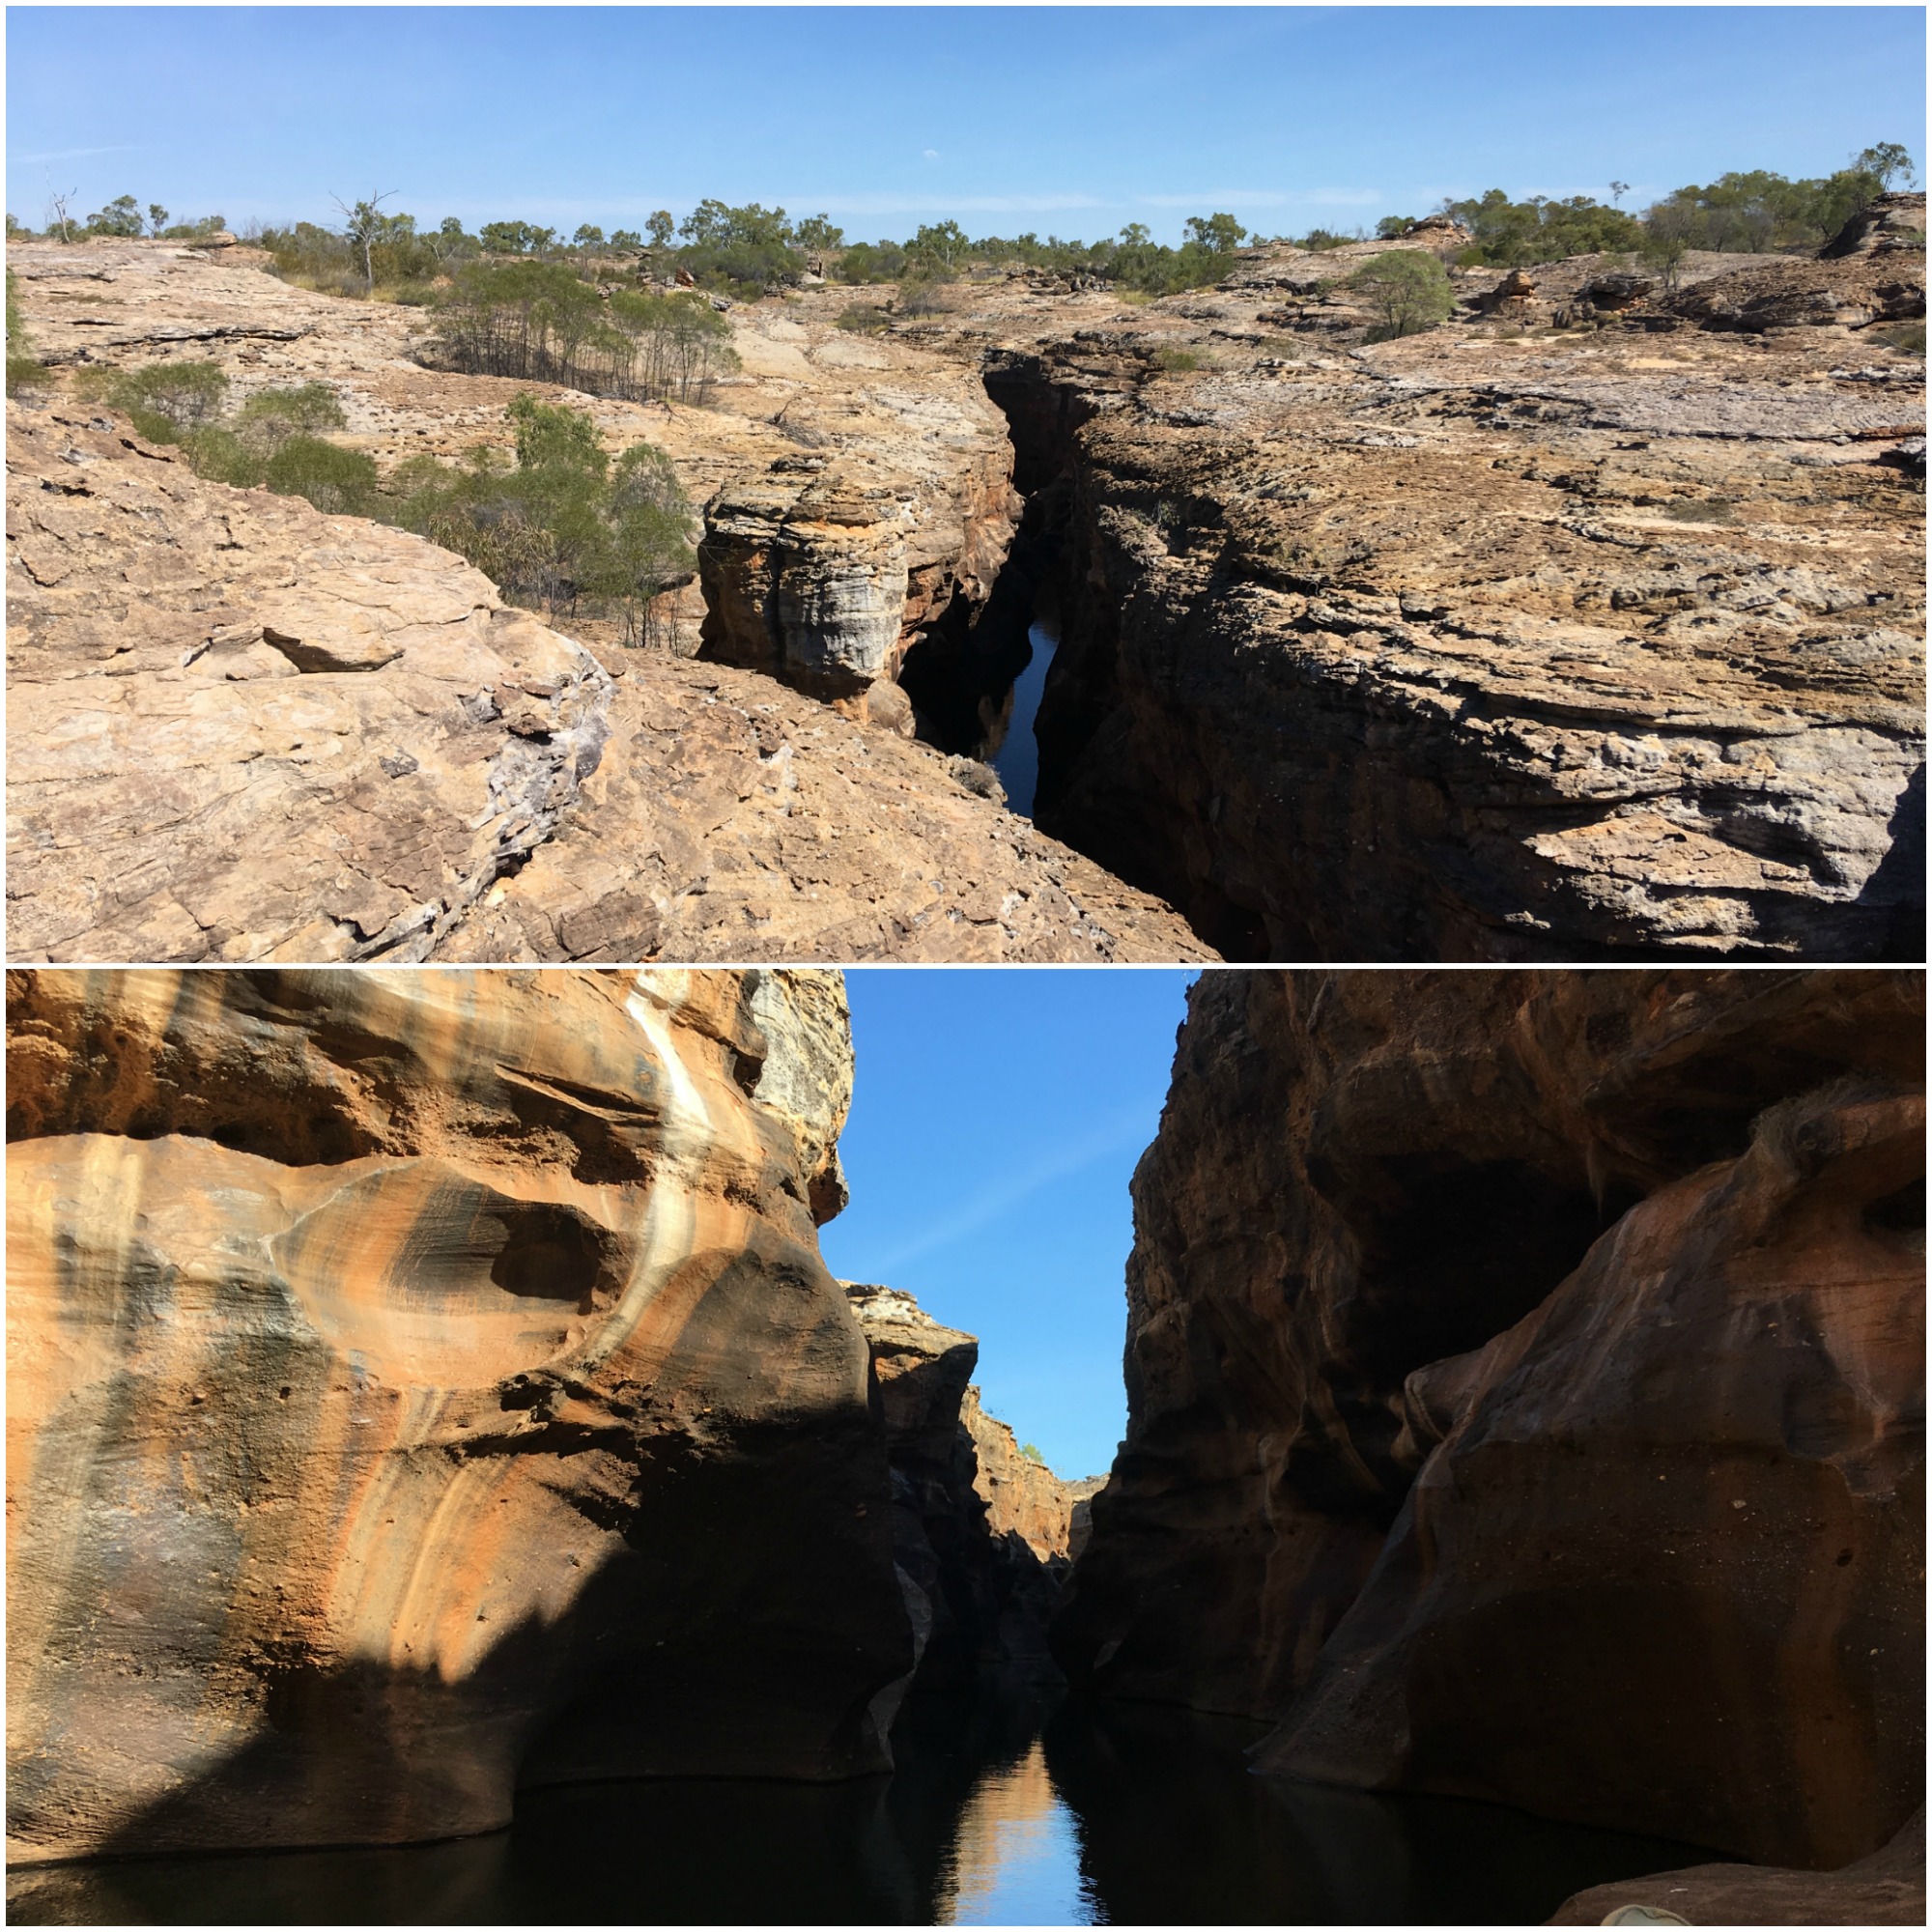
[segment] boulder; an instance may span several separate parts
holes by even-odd
[[[884,1729],[914,1661],[912,1630],[894,1572],[885,1441],[868,1406],[867,1341],[816,1250],[814,1220],[843,1200],[835,1155],[852,1073],[841,982],[818,975],[151,970],[13,974],[9,982],[9,1860],[14,1863],[138,1851],[398,1842],[491,1831],[507,1822],[518,1786],[646,1775],[842,1778],[889,1767]]]

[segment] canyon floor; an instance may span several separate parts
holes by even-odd
[[[1011,272],[950,286],[944,311],[855,333],[839,318],[890,293],[820,286],[729,311],[740,366],[702,408],[624,402],[426,367],[427,313],[311,294],[270,276],[249,251],[104,242],[9,250],[51,395],[10,406],[10,951],[17,959],[998,959],[1916,957],[1922,941],[1923,362],[1866,331],[1922,298],[1922,255],[1693,259],[1681,290],[1611,307],[1590,258],[1518,276],[1458,270],[1459,320],[1410,339],[1370,345],[1338,279],[1354,258],[1250,250],[1220,287],[1146,303]],[[522,389],[588,410],[611,448],[645,439],[668,451],[706,523],[698,581],[662,601],[654,650],[623,649],[611,624],[507,613],[486,580],[422,539],[205,481],[68,390],[75,368],[213,359],[239,401],[261,387],[327,382],[378,468],[511,439],[502,409]],[[1063,636],[1039,713],[1038,827],[1006,810],[981,758],[1002,728],[1011,641],[991,624],[1003,581],[1056,616]],[[935,726],[938,685],[979,732]]]

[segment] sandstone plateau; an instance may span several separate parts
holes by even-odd
[[[518,1786],[652,1774],[838,1778],[888,1767],[885,1733],[915,1661],[912,1632],[895,1572],[888,1465],[859,1321],[818,1258],[814,1226],[844,1202],[835,1151],[852,1082],[843,991],[837,976],[777,973],[441,974],[330,971],[14,973],[9,982],[9,1845],[15,1863],[132,1850],[392,1842],[479,1832],[505,1824]]]
[[[670,594],[671,651],[623,650],[601,623],[571,639],[502,604],[479,573],[418,538],[282,497],[208,483],[93,406],[9,407],[10,956],[33,960],[1175,959],[1209,955],[1172,911],[1005,811],[990,772],[910,739],[912,710],[889,674],[924,628],[964,624],[987,594],[1011,534],[1010,444],[977,378],[923,351],[864,341],[778,312],[742,312],[734,338],[743,365],[709,410],[592,399],[544,385],[427,370],[420,312],[308,295],[239,258],[126,243],[12,251],[39,353],[58,370],[185,358],[221,363],[236,401],[262,387],[326,381],[349,415],[343,442],[393,463],[509,440],[503,406],[525,389],[589,409],[613,445],[647,439],[668,450],[696,501],[736,493],[732,527],[759,555],[755,571],[717,528],[699,550],[706,582],[733,582],[709,614],[694,591]],[[865,678],[817,674],[756,639],[799,639],[808,605],[829,640],[858,598],[878,606]]]
[[[1048,838],[986,796],[980,768],[840,715],[769,679],[722,666],[582,644],[501,604],[487,579],[446,551],[362,519],[323,516],[298,499],[204,482],[112,416],[10,407],[9,948],[18,960],[522,960],[1199,957],[1206,952],[1167,907]]]
[[[1221,286],[1144,303],[1017,272],[952,284],[942,313],[855,335],[836,320],[887,292],[817,287],[730,311],[741,366],[705,409],[624,402],[440,369],[422,312],[309,294],[268,276],[248,252],[125,242],[11,250],[37,347],[59,370],[183,357],[219,361],[238,400],[261,386],[326,381],[378,466],[509,440],[502,408],[521,389],[588,410],[611,448],[644,438],[667,449],[703,517],[697,582],[662,600],[667,651],[617,650],[606,623],[563,624],[612,683],[582,673],[583,730],[605,732],[600,763],[548,788],[526,830],[447,817],[464,786],[438,779],[452,714],[360,696],[361,736],[403,736],[435,804],[379,785],[320,793],[346,916],[306,898],[293,925],[147,900],[166,883],[153,848],[225,799],[217,846],[281,781],[251,690],[198,700],[235,744],[183,767],[147,726],[182,703],[137,657],[149,616],[99,619],[162,587],[176,615],[221,611],[224,647],[274,614],[234,594],[252,581],[304,592],[310,623],[388,635],[403,619],[375,568],[446,585],[447,561],[175,477],[155,543],[95,516],[115,459],[56,406],[13,433],[9,599],[71,686],[42,696],[14,754],[123,738],[115,838],[76,860],[97,779],[37,775],[9,811],[34,900],[16,920],[15,957],[134,957],[152,927],[183,957],[1175,959],[1917,959],[1922,952],[1923,367],[1881,332],[1923,308],[1922,198],[1891,197],[1826,258],[1692,256],[1674,291],[1600,256],[1516,271],[1454,269],[1459,316],[1430,334],[1373,345],[1344,277],[1374,247],[1241,250]],[[1038,832],[1005,810],[980,760],[1000,745],[1033,613],[1062,633],[1039,714]],[[542,750],[526,687],[558,682],[508,656],[478,668],[520,689],[497,732]],[[134,639],[112,699],[95,673],[124,622]],[[293,675],[260,655],[202,679]],[[1409,243],[1450,255],[1463,238],[1438,223]]]
[[[1765,1864],[1827,1872],[1880,1852],[1923,1802],[1923,987],[1919,974],[1649,972],[1634,974],[1208,974],[1193,988],[1160,1135],[1136,1171],[1126,1360],[1130,1425],[1054,1630],[1054,1648],[1077,1688],[1268,1719],[1260,1771],[1341,1786],[1459,1795],[1693,1844]]]

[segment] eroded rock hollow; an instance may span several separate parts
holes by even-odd
[[[844,992],[836,975],[746,972],[485,973],[316,971],[17,973],[9,979],[9,1855],[18,1862],[135,1849],[407,1841],[501,1826],[518,1785],[654,1773],[835,1778],[887,1768],[885,1734],[916,1656],[894,1561],[887,1449],[869,1403],[867,1338],[817,1253],[814,1225],[844,1202],[835,1148],[852,1088]]]
[[[1918,974],[1212,974],[1193,989],[1160,1136],[1137,1169],[1126,1359],[1130,1426],[1053,1635],[1076,1686],[1274,1720],[1259,1768],[1321,1783],[1470,1796],[1791,1867],[1832,1868],[1878,1852],[1921,1803],[1923,1764],[1923,985]]]

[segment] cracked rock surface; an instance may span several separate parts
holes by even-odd
[[[933,750],[860,724],[757,673],[611,648],[598,655],[501,602],[479,572],[419,538],[358,519],[322,516],[301,500],[207,483],[111,416],[9,408],[10,947],[14,958],[122,960],[1151,959],[1208,956],[1175,914],[1001,809]]]
[[[9,406],[9,951],[26,959],[199,960],[425,958],[497,874],[550,836],[602,753],[611,680],[588,651],[502,605],[486,578],[446,552],[360,519],[324,517],[302,500],[206,484],[112,417]]]
[[[1012,281],[972,287],[923,337],[980,361],[1015,430],[1018,473],[1055,529],[1061,641],[1039,712],[1039,824],[1186,911],[1203,936],[1236,958],[1527,959],[1670,956],[1918,958],[1922,942],[1923,577],[1923,363],[1844,323],[1869,310],[1808,306],[1805,326],[1693,329],[1673,314],[1535,334],[1478,315],[1418,337],[1372,345],[1309,341],[1267,306],[1297,265],[1254,260],[1220,288],[1130,308],[1102,291],[1040,297]],[[1872,274],[1910,278],[1897,254],[1714,270],[1710,256],[1677,305],[1775,283],[1793,301]]]

